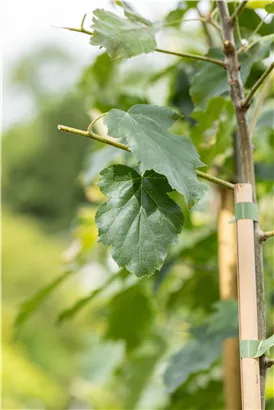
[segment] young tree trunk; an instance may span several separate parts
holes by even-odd
[[[223,300],[237,299],[237,280],[236,243],[235,226],[228,223],[234,218],[234,203],[233,192],[226,189],[220,189],[221,204],[218,222],[218,247],[219,269],[219,277],[220,299]],[[225,406],[226,410],[241,410],[241,391],[239,351],[239,342],[238,338],[228,338],[223,345],[223,357],[224,379],[225,401]]]
[[[230,86],[231,96],[234,106],[237,121],[240,150],[241,170],[241,174],[242,182],[252,184],[253,188],[253,202],[256,202],[256,193],[253,154],[253,147],[251,142],[246,112],[246,107],[241,107],[241,102],[244,98],[244,90],[241,77],[237,51],[235,47],[233,22],[231,21],[226,1],[217,1],[222,29],[223,43],[227,66],[228,80]],[[255,247],[256,280],[257,296],[258,326],[258,338],[263,340],[266,336],[265,303],[264,300],[264,281],[263,270],[262,247],[260,239],[261,235],[260,227],[258,223],[254,223]],[[262,401],[261,408],[265,409],[265,394],[266,374],[267,368],[263,356],[260,360],[260,372],[261,394]]]

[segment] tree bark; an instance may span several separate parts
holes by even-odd
[[[241,77],[237,51],[235,45],[233,27],[233,22],[231,21],[226,1],[218,1],[218,6],[222,28],[223,40],[223,49],[226,60],[227,68],[228,80],[230,87],[231,96],[234,106],[237,123],[238,132],[242,182],[252,184],[253,188],[253,202],[256,202],[256,193],[253,154],[253,147],[251,141],[248,123],[247,121],[246,108],[241,107],[241,103],[244,99],[244,90]],[[266,336],[266,326],[264,292],[264,280],[263,269],[262,246],[260,241],[261,233],[260,228],[258,223],[254,223],[255,247],[256,280],[257,298],[258,322],[258,338],[263,340]],[[261,407],[265,409],[265,400],[266,368],[263,356],[260,361],[260,370],[261,396],[262,400]]]

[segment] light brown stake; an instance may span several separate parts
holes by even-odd
[[[221,196],[221,206],[218,221],[218,248],[219,270],[219,278],[220,300],[237,300],[237,269],[236,246],[236,239],[235,224],[228,224],[234,218],[234,197],[232,191],[223,188],[220,190]],[[241,410],[241,397],[240,374],[239,347],[239,342],[238,338],[227,338],[223,344],[223,356],[224,380],[225,406],[226,410]]]
[[[236,221],[237,241],[238,286],[239,323],[240,340],[258,340],[258,324],[257,315],[256,292],[255,262],[254,243],[254,222],[250,219],[241,219]],[[247,358],[241,358],[241,378],[242,410],[261,410],[260,378],[259,359]],[[252,188],[251,184],[236,184],[235,189],[235,203],[242,202],[252,202]]]

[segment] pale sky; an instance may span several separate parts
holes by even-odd
[[[18,97],[13,95],[8,85],[8,79],[13,62],[28,54],[33,50],[44,44],[52,44],[62,46],[73,54],[81,66],[85,65],[91,60],[91,56],[96,52],[89,44],[89,37],[79,33],[70,32],[54,28],[51,26],[67,26],[78,27],[84,14],[87,13],[87,28],[90,24],[93,10],[97,8],[111,9],[110,2],[102,0],[80,0],[76,1],[58,0],[36,1],[38,0],[6,0],[1,3],[2,53],[3,85],[3,127],[5,128],[11,123],[22,120],[25,116],[28,109],[28,102],[23,104]],[[146,17],[157,19],[172,8],[178,1],[143,1],[137,0],[132,2],[137,9]]]

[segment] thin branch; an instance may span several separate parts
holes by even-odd
[[[269,238],[274,237],[274,230],[272,231],[262,232],[261,235],[261,241],[265,241]]]
[[[234,184],[224,180],[218,178],[205,173],[197,170],[196,173],[199,177],[207,180],[211,182],[219,185],[229,189],[232,190],[234,190],[235,185]]]
[[[214,40],[208,27],[207,22],[208,22],[204,17],[198,7],[197,9],[198,13],[201,19],[201,21],[204,33],[207,40],[207,43],[209,47],[213,47],[214,45]]]
[[[103,137],[99,135],[94,133],[90,130],[91,131],[86,131],[62,125],[58,125],[58,130],[63,131],[74,134],[86,137],[112,146],[126,151],[130,151],[129,148],[125,145],[118,142],[118,141],[113,138],[109,137]]]
[[[86,131],[62,125],[58,125],[58,130],[78,135],[86,137],[103,143],[126,151],[130,151],[129,147],[125,145],[120,143],[112,137],[103,137],[99,135],[94,133],[90,130],[91,131]],[[210,175],[200,171],[196,171],[197,176],[204,179],[232,190],[234,189],[234,184]],[[98,118],[93,122],[94,124],[99,117]],[[102,117],[103,115],[99,116]]]
[[[198,60],[212,63],[224,67],[222,68],[226,68],[224,61],[215,59],[205,56],[198,55],[194,54],[184,53],[175,52],[167,50],[156,48],[155,51],[166,54],[173,55],[183,58],[186,58]]]
[[[271,359],[265,358],[265,362],[266,368],[272,368],[270,367],[274,366],[274,359]]]
[[[238,16],[237,15],[235,20],[236,26],[236,30],[239,43],[239,44],[241,48],[242,40],[241,33],[240,29]],[[234,0],[234,6],[236,11],[236,3]]]
[[[268,68],[262,75],[254,85],[251,89],[249,93],[244,99],[240,101],[240,105],[241,109],[245,110],[248,109],[251,100],[253,96],[257,90],[265,80],[274,68],[274,62],[272,62]]]
[[[56,28],[63,29],[76,32],[82,33],[90,35],[93,35],[93,32],[90,31],[85,29],[84,26],[84,24],[87,14],[85,14],[82,19],[80,26],[80,28],[66,27],[59,27],[53,26]]]
[[[214,18],[213,17],[209,17],[207,21],[208,21],[208,23],[212,25],[220,34],[221,32],[221,28]]]
[[[163,29],[164,28],[177,23],[181,23],[197,21],[205,21],[205,19],[199,18],[191,18],[189,19],[178,19],[164,22],[160,21],[159,20],[158,24],[162,24]]]
[[[229,21],[232,26],[235,22],[237,17],[241,16],[240,15],[243,11],[248,1],[242,1],[230,18]]]
[[[221,29],[217,22],[211,17],[211,15],[208,17],[193,18],[187,19],[178,19],[163,23],[162,28],[164,28],[177,23],[185,23],[195,21],[200,21],[205,24],[207,23],[211,25],[217,30],[221,33]],[[159,22],[160,24],[162,23],[160,22]]]
[[[251,35],[248,41],[248,43],[246,47],[241,47],[239,51],[248,51],[248,49],[250,49],[254,43],[251,40],[253,39],[260,29],[265,22],[266,18],[270,15],[269,14],[268,12],[267,14],[261,21],[258,25],[254,32]]]
[[[273,79],[272,79],[270,75],[267,80],[265,82],[263,86],[260,94],[255,106],[254,111],[252,111],[252,118],[250,124],[250,137],[252,138],[254,134],[256,126],[257,121],[264,101],[267,95],[270,88],[271,83]]]

